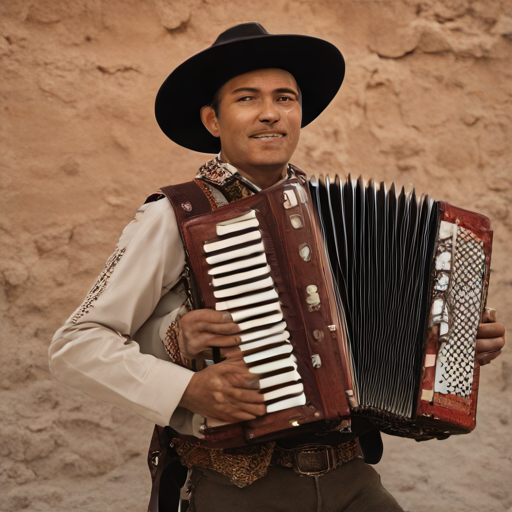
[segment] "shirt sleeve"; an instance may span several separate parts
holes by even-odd
[[[160,200],[141,207],[134,219],[125,229],[114,252],[83,303],[56,333],[49,349],[50,368],[56,379],[93,397],[134,412],[161,426],[167,425],[193,375],[192,371],[146,353],[141,353],[139,344],[132,338],[151,315],[162,297],[172,289],[178,281],[185,263],[185,256],[175,216],[168,200]],[[176,415],[182,429],[188,430],[185,423],[192,418],[192,413],[179,408]]]

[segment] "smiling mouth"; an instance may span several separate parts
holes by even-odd
[[[260,135],[256,135],[252,136],[252,138],[263,139],[280,138],[282,138],[285,136],[282,134],[258,134]]]

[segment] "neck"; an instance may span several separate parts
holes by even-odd
[[[252,183],[258,186],[262,190],[270,187],[278,182],[286,176],[287,168],[287,164],[272,165],[266,166],[256,166],[246,165],[240,166],[233,162],[227,159],[221,154],[221,159],[228,162],[235,167],[240,175],[247,179]]]

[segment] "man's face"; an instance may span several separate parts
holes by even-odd
[[[249,168],[258,168],[286,166],[295,150],[299,139],[301,124],[301,112],[298,89],[295,79],[289,72],[279,69],[265,69],[254,71],[235,77],[222,86],[218,93],[219,104],[218,117],[213,115],[214,135],[220,136],[223,158],[239,169]]]

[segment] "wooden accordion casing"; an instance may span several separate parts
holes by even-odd
[[[437,236],[442,220],[469,231],[481,241],[483,259],[478,314],[471,324],[470,357],[474,363],[474,339],[485,301],[488,279],[492,235],[487,218],[442,203],[430,204],[430,210],[439,217],[428,221],[434,232],[427,237],[432,257],[425,269],[423,309],[416,326],[414,360],[406,371],[409,393],[415,396],[414,404],[405,407],[409,412],[393,406],[381,406],[373,391],[367,401],[361,384],[366,378],[367,369],[374,364],[380,369],[367,380],[377,382],[377,395],[382,372],[394,373],[393,356],[377,352],[363,358],[358,354],[355,324],[365,317],[366,309],[355,321],[350,311],[355,308],[340,279],[340,270],[332,260],[342,241],[331,242],[329,232],[336,231],[336,225],[326,228],[326,211],[333,215],[333,204],[321,206],[322,195],[335,182],[312,181],[311,185],[299,178],[292,178],[255,195],[185,221],[183,231],[191,268],[201,291],[203,303],[195,306],[229,311],[243,315],[247,308],[278,303],[283,319],[272,320],[284,333],[276,343],[247,351],[246,361],[262,378],[281,376],[292,368],[262,372],[263,364],[294,360],[300,378],[293,383],[274,385],[261,392],[270,394],[269,409],[287,406],[251,421],[205,429],[203,445],[224,448],[296,435],[300,432],[318,432],[324,430],[350,430],[350,417],[356,415],[364,417],[384,431],[402,436],[419,438],[466,432],[474,428],[479,367],[471,368],[470,396],[452,396],[450,388],[440,392],[435,389],[435,369],[440,343],[447,332],[440,333],[439,317],[446,322],[448,302],[440,304],[436,287],[436,265],[440,244]],[[236,275],[240,270],[223,272],[222,254],[234,250],[223,248],[223,240],[241,234],[251,239],[238,245],[250,256],[234,256],[233,265],[250,258],[252,248],[263,243],[266,262],[256,265],[258,277],[247,274],[243,284],[259,283],[270,277],[277,298],[241,307],[234,301],[260,293],[244,290],[237,296],[238,284],[213,286],[214,278]],[[239,323],[244,326],[241,349],[258,345],[259,335],[264,341],[273,339],[272,329],[267,333],[251,323],[251,317],[246,315]],[[253,215],[250,226],[239,233],[224,235],[225,227],[248,214]],[[250,356],[259,357],[270,347],[269,359],[254,362]],[[222,298],[223,290],[233,288],[235,295]],[[221,274],[211,275],[213,266],[219,269]],[[383,297],[371,303],[385,303],[387,299]],[[390,357],[389,369],[381,362]],[[212,263],[212,255],[222,262]],[[276,313],[260,313],[257,318]],[[448,225],[443,223],[443,230],[448,233]],[[371,283],[365,285],[371,292]],[[354,197],[358,194],[354,184]]]

